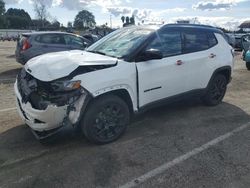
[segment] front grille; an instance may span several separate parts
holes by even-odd
[[[19,108],[26,120],[30,120],[29,119],[26,114],[24,110],[23,110],[19,99],[17,99],[17,103],[18,101]]]
[[[17,76],[17,84],[18,90],[22,98],[23,98],[23,94],[24,95],[22,91],[23,91],[22,88],[22,77],[21,79],[22,69]]]
[[[23,69],[22,69],[18,75],[17,78],[17,86],[20,94],[22,98],[22,101],[19,102],[25,103],[29,102],[33,108],[40,110],[45,110],[50,102],[44,99],[45,98],[46,98],[50,95],[45,92],[41,92],[45,89],[41,89],[44,87],[45,88],[49,88],[47,83],[37,80],[31,75]]]
[[[31,87],[30,89],[29,83],[33,80],[35,79],[30,75],[31,74],[26,73],[25,69],[22,69],[18,75],[17,78],[17,86],[20,94],[22,98],[22,102],[25,103],[27,103],[30,97],[30,95],[32,92]]]

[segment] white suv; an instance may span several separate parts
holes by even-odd
[[[233,56],[232,49],[224,37],[223,33],[217,29],[209,26],[195,25],[169,24],[162,26],[151,26],[129,27],[115,31],[94,44],[85,51],[76,50],[46,54],[32,59],[28,62],[18,76],[15,85],[15,90],[19,112],[23,120],[28,124],[39,139],[45,138],[53,134],[64,125],[71,125],[80,127],[87,139],[95,143],[104,144],[115,140],[121,136],[124,132],[132,114],[140,112],[153,106],[192,95],[196,95],[202,99],[206,105],[216,105],[221,102],[225,94],[227,86],[231,79],[231,74],[233,67]]]

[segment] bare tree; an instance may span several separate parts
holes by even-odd
[[[49,15],[47,11],[47,7],[48,8],[46,4],[45,0],[35,0],[37,1],[33,1],[34,5],[34,10],[38,19],[42,24],[42,27],[44,27],[45,22]]]

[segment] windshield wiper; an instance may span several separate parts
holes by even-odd
[[[98,51],[90,50],[86,52],[89,52],[94,53],[102,55],[106,55],[106,53]]]

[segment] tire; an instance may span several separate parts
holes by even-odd
[[[98,98],[90,104],[86,111],[86,112],[81,121],[80,125],[83,133],[88,140],[93,143],[98,144],[106,144],[114,141],[118,139],[125,131],[129,122],[130,118],[130,114],[128,106],[122,99],[114,95],[105,95]]]
[[[250,69],[250,62],[246,62],[246,66],[249,71]]]
[[[202,98],[203,101],[205,105],[210,106],[215,106],[221,103],[225,95],[227,88],[227,84],[228,84],[227,80],[225,76],[221,74],[217,74],[213,79],[211,83],[209,85],[207,93]]]

